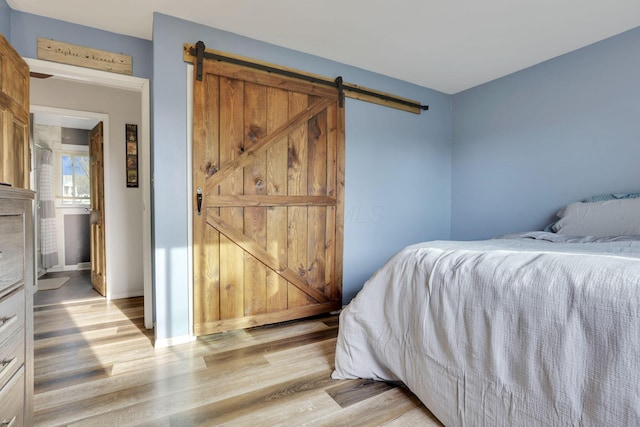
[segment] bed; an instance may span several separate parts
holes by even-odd
[[[611,200],[582,206],[587,212],[567,207],[560,211],[556,232],[537,231],[472,242],[436,241],[412,245],[397,253],[369,279],[358,294],[341,312],[333,379],[364,378],[405,383],[445,426],[545,426],[549,425],[622,426],[640,425],[640,230],[624,228],[640,220],[640,198],[627,200],[622,212],[630,218],[620,221],[620,207],[612,231],[608,220],[603,227],[598,203],[604,203],[610,213],[612,208]],[[576,220],[588,235],[577,236],[561,233],[576,228]]]

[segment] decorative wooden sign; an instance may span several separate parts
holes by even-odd
[[[132,75],[132,57],[128,55],[120,54],[81,46],[42,38],[37,38],[37,54],[39,59],[100,70],[127,75]]]

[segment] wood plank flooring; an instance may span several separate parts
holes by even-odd
[[[187,344],[161,349],[153,348],[153,333],[143,327],[143,298],[110,301],[98,300],[54,304],[35,307],[35,423],[39,426],[208,426],[218,425],[241,426],[437,426],[441,425],[411,392],[403,387],[372,381],[331,379],[339,316],[325,316],[250,329],[209,335]]]

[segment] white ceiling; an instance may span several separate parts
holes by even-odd
[[[13,9],[97,28],[117,33],[152,40],[152,15],[155,11],[351,65],[452,94],[511,73],[636,27],[640,25],[640,0],[323,0],[314,2],[298,0],[6,0]]]

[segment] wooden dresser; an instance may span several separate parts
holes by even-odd
[[[34,245],[32,207],[34,196],[33,191],[0,186],[0,427],[32,426],[33,410],[33,313],[34,273]]]

